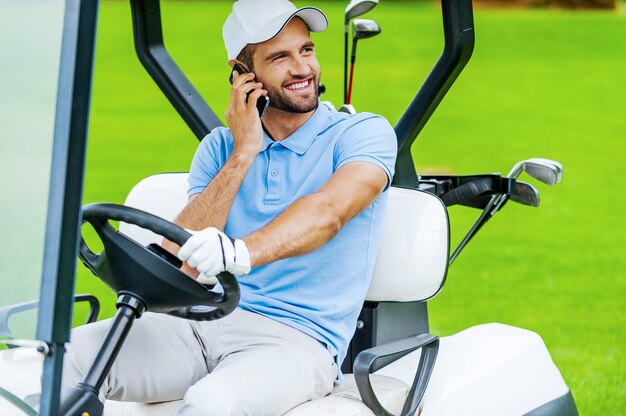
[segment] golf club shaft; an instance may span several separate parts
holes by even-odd
[[[494,195],[489,202],[481,214],[468,232],[463,239],[456,248],[451,256],[449,262],[450,266],[458,256],[464,247],[470,242],[473,237],[482,227],[486,222],[490,220],[494,213],[497,212],[497,209],[494,210],[498,205],[500,199],[502,199],[503,195]]]
[[[461,251],[469,242],[477,232],[481,229],[484,224],[492,218],[494,214],[500,210],[506,203],[511,196],[504,194],[494,195],[489,202],[477,220],[454,251],[449,260],[449,266],[457,258]],[[523,162],[518,162],[510,171],[507,176],[513,178],[517,179],[523,170]]]
[[[352,87],[353,83],[354,67],[354,63],[352,63],[350,69],[350,74],[348,87],[348,91],[346,100],[346,104],[351,104]]]
[[[346,104],[351,104],[351,100],[353,85],[354,70],[356,58],[357,43],[357,39],[353,39],[352,45],[351,58],[350,76],[349,77],[348,89],[346,101]]]
[[[345,25],[344,48],[344,79],[343,98],[343,102],[346,103],[347,97],[347,93],[348,87],[347,89],[348,69],[347,70],[348,63],[348,52],[349,36],[348,31],[349,33],[349,26],[347,21]]]

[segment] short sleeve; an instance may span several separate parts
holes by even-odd
[[[393,177],[397,151],[397,139],[394,130],[387,120],[383,117],[367,113],[362,113],[358,115],[363,118],[356,122],[344,131],[336,144],[334,157],[335,161],[335,170],[344,165],[351,162],[368,162],[374,164],[384,170],[388,177],[387,189],[391,183]]]
[[[226,129],[220,128],[216,128],[201,141],[193,158],[190,169],[188,183],[189,181],[188,195],[191,195],[202,192],[213,178],[217,175],[227,156],[228,147],[225,141],[224,133]]]

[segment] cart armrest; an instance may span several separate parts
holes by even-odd
[[[377,398],[371,384],[369,375],[388,364],[377,364],[376,361],[381,358],[390,357],[400,358],[413,351],[422,348],[420,360],[412,386],[402,410],[401,416],[414,414],[422,399],[429,381],[436,359],[439,347],[439,338],[430,334],[419,334],[362,351],[356,358],[354,365],[354,375],[358,390],[364,403],[378,416],[394,416],[381,405]]]
[[[0,338],[5,337],[11,338],[12,336],[8,324],[11,316],[24,311],[35,309],[39,306],[39,301],[32,301],[15,305],[11,305],[1,308],[0,309]],[[90,308],[85,324],[94,322],[97,320],[100,309],[100,304],[97,298],[92,295],[83,294],[74,296],[74,303],[85,302],[89,302]]]

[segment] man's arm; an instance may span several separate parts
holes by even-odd
[[[225,226],[231,207],[244,179],[260,149],[262,144],[262,127],[255,103],[260,96],[267,94],[260,83],[252,82],[255,74],[247,74],[239,75],[236,71],[233,75],[233,85],[231,89],[231,96],[226,113],[226,119],[231,131],[233,139],[233,149],[231,154],[220,170],[201,193],[192,195],[187,204],[174,222],[181,227],[193,230],[201,230],[211,226],[222,231]],[[179,246],[165,239],[161,245],[174,254],[178,254]],[[193,275],[198,274],[185,265],[184,270]],[[246,96],[249,91],[250,95],[246,103]]]
[[[212,227],[223,230],[225,226],[232,204],[255,157],[238,154],[232,154],[218,173],[202,192],[190,196],[187,204],[176,218],[174,223],[185,229],[196,230]],[[178,245],[164,238],[161,246],[177,256],[180,249]],[[182,270],[193,278],[198,276],[198,271],[184,262]]]
[[[328,181],[317,191],[296,201],[266,226],[241,239],[234,240],[213,227],[207,228],[194,235],[183,245],[177,255],[185,264],[184,270],[192,276],[202,273],[207,276],[213,276],[225,270],[237,275],[249,273],[251,267],[257,267],[280,259],[302,255],[314,251],[332,239],[343,227],[349,221],[372,203],[388,183],[388,175],[382,168],[367,162],[351,162],[339,168]]]
[[[255,155],[237,154],[233,153],[228,159],[217,175],[213,178],[206,188],[200,193],[190,196],[188,203],[175,220],[176,224],[184,228],[195,230],[199,230],[209,227],[214,227],[223,231],[232,205],[242,183],[254,160]]]
[[[262,126],[255,103],[261,95],[267,94],[260,83],[253,82],[254,74],[249,73],[240,75],[235,71],[233,75],[233,85],[231,89],[231,96],[225,116],[233,138],[233,150],[225,164],[201,194],[191,197],[187,205],[175,221],[179,226],[194,230],[199,230],[209,227],[214,227],[223,231],[225,226],[232,204],[250,167],[261,149],[262,141]],[[246,95],[250,91],[250,97],[246,103]]]
[[[232,154],[219,172],[202,192],[190,196],[187,204],[173,222],[184,229],[199,230],[209,227],[214,227],[223,231],[225,226],[232,204],[255,157]],[[181,247],[167,239],[163,239],[162,247],[176,255]],[[185,261],[181,270],[193,277],[197,277],[198,273],[194,268],[190,267]]]
[[[389,178],[382,168],[367,162],[353,162],[340,167],[333,175],[330,180],[316,192],[302,198],[294,203],[267,225],[242,239],[248,248],[252,267],[257,267],[280,259],[302,255],[314,251],[329,241],[342,229],[344,225],[370,205],[387,185]]]

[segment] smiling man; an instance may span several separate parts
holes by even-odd
[[[388,188],[392,178],[396,152],[396,136],[386,119],[369,113],[350,115],[330,111],[317,100],[321,69],[310,33],[327,29],[327,19],[319,9],[308,7],[298,9],[287,0],[238,0],[222,29],[230,66],[241,63],[251,72],[242,74],[235,73],[226,118],[229,128],[216,128],[201,143],[192,162],[189,183],[189,202],[175,222],[195,233],[180,249],[170,243],[163,244],[185,262],[183,267],[193,277],[229,271],[238,276],[241,292],[240,306],[231,315],[217,321],[197,322],[148,313],[136,322],[103,388],[102,395],[119,400],[150,402],[184,398],[180,415],[280,415],[301,403],[329,394],[340,375],[339,366],[345,357],[371,277],[379,243]],[[106,324],[94,324],[75,330],[66,369],[66,386],[79,379],[90,358],[94,342],[103,338]],[[268,96],[271,104],[262,118],[255,105],[262,96]]]

